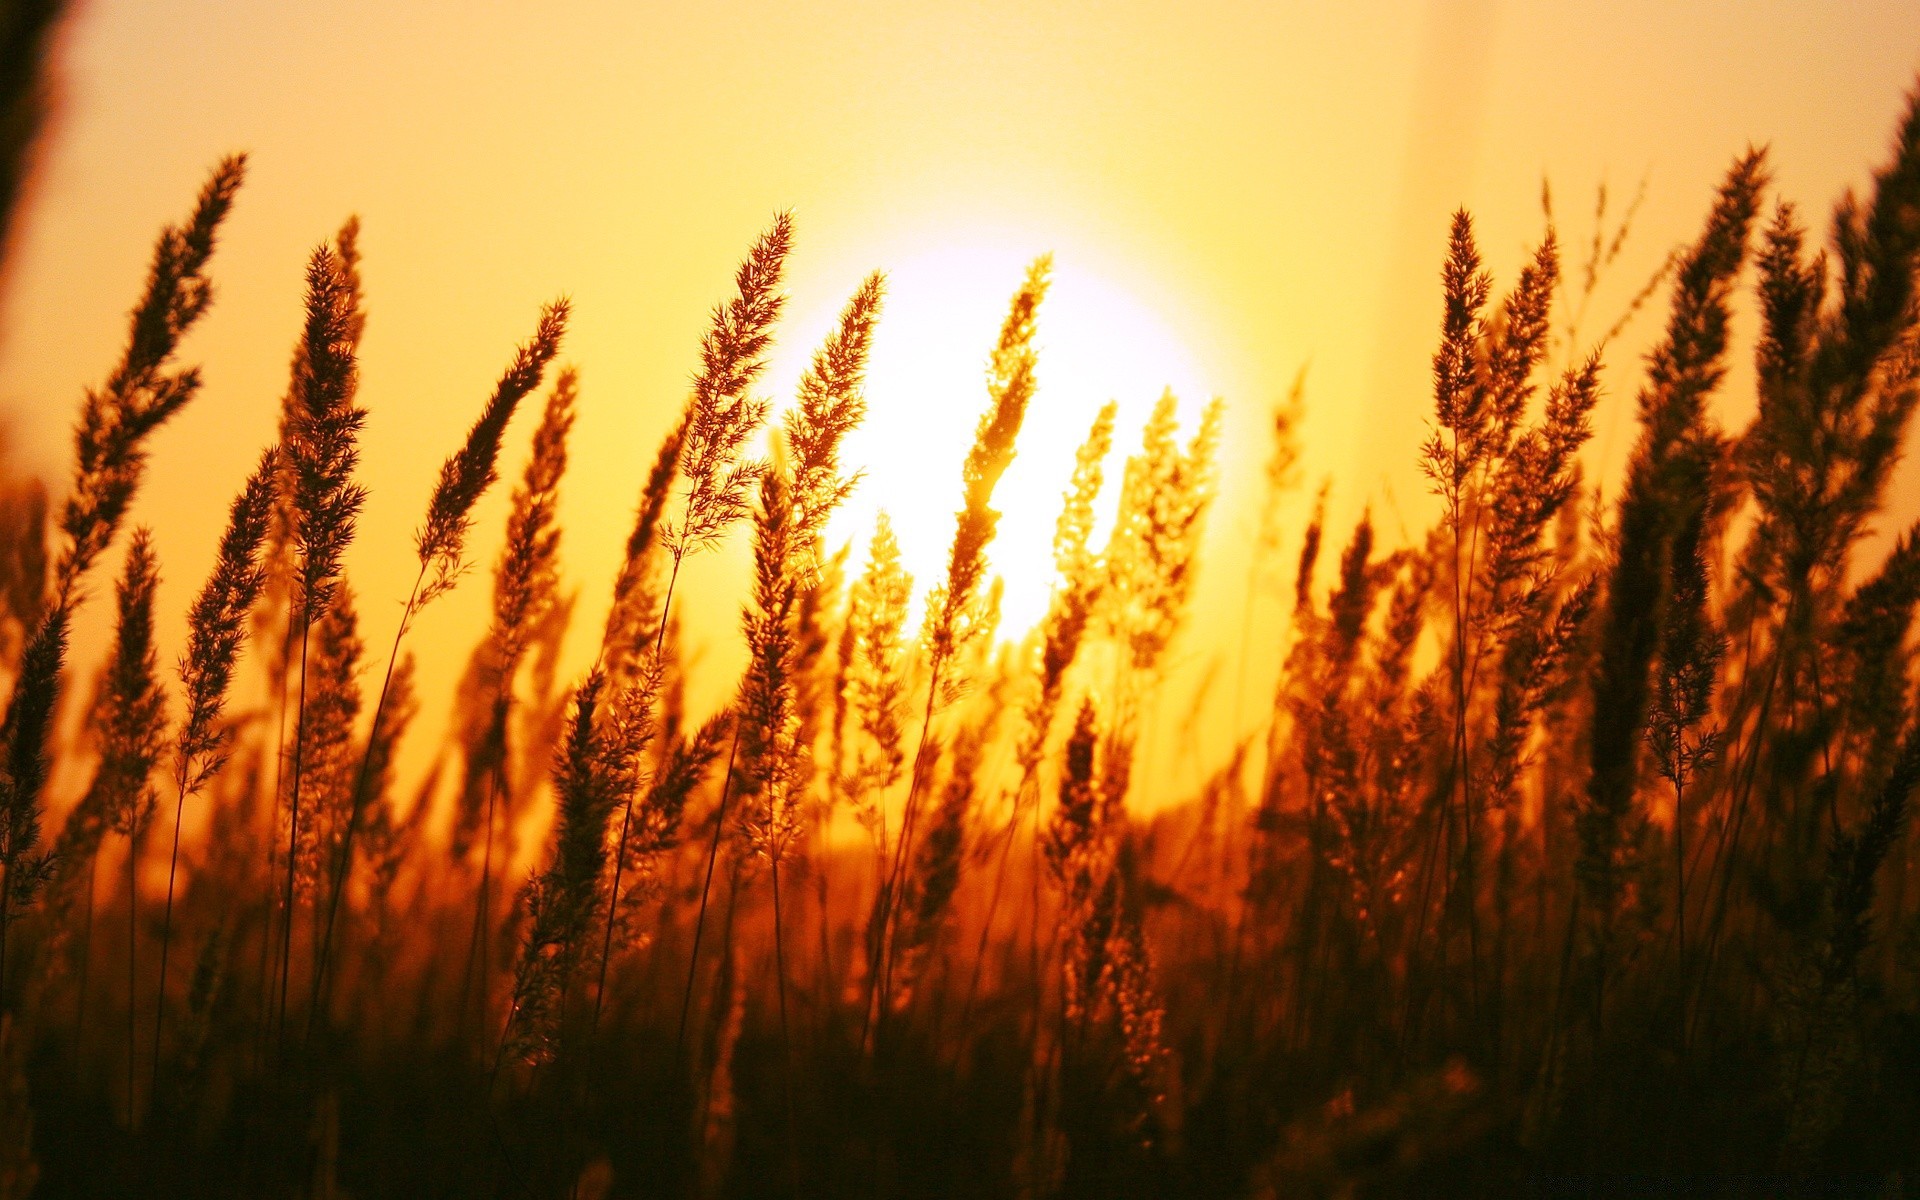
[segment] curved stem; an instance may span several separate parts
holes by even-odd
[[[611,954],[614,926],[620,898],[620,889],[633,808],[634,791],[630,789],[625,799],[620,833],[615,849],[615,868],[608,909],[602,956],[598,975],[591,1029],[596,1032],[602,1009]],[[681,560],[676,554],[663,602],[654,655],[655,666],[660,663],[673,593]]]
[[[500,758],[488,772],[488,794],[485,815],[483,867],[476,899],[474,922],[469,942],[467,961],[463,969],[460,1002],[457,1017],[456,1035],[463,1034],[471,989],[477,974],[480,995],[477,1028],[481,1039],[478,1048],[484,1062],[488,965],[486,949],[486,928],[490,910],[491,863],[495,821],[495,801],[505,769],[505,748],[503,743],[499,749]]]
[[[137,1050],[137,1002],[135,992],[137,981],[136,960],[137,956],[138,812],[128,832],[128,918],[129,940],[128,948],[127,1087],[127,1112],[129,1133],[137,1130],[136,1068]]]
[[[312,612],[302,612],[302,621],[299,677],[290,808],[289,852],[286,864],[286,874],[280,980],[279,979],[275,1042],[276,1053],[283,1052],[290,971],[299,819],[301,771],[304,742],[304,710],[307,687],[307,664],[312,616]]]
[[[784,964],[782,915],[779,879],[779,855],[777,851],[770,856],[773,907],[776,978],[782,1046],[782,1078],[786,1115],[787,1147],[791,1188],[796,1200],[801,1194],[796,1123],[792,1081],[793,1072],[792,1049],[787,1000],[787,977]]]
[[[168,876],[168,884],[164,909],[158,981],[155,1010],[150,1095],[157,1098],[159,1094],[161,1044],[166,1003],[172,910],[175,894],[178,858],[184,802],[188,793],[187,783],[190,773],[191,759],[183,756],[181,763]]]
[[[895,848],[894,860],[876,900],[879,910],[879,937],[875,945],[870,965],[867,997],[863,1009],[862,1048],[866,1048],[889,998],[894,928],[897,917],[896,897],[904,881],[917,809],[917,802],[933,713],[940,683],[940,664],[936,663],[930,675],[928,698],[923,717],[923,724],[910,775],[909,790],[903,811],[901,832]]]
[[[332,869],[326,916],[314,954],[315,961],[306,1036],[310,1041],[323,1006],[332,939],[340,900],[350,867],[355,833],[363,810],[368,802],[364,795],[373,756],[380,740],[382,720],[388,701],[399,648],[415,612],[428,564],[423,562],[403,611],[395,636],[349,803],[348,822]]]
[[[688,975],[684,991],[676,1038],[676,1061],[684,1052],[686,1031],[696,976],[705,915],[708,907],[710,890],[717,860],[717,853],[725,823],[726,807],[734,774],[739,737],[737,722],[732,739],[710,846],[689,960]]]

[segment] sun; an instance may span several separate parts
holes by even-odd
[[[851,542],[849,572],[859,571],[878,512],[889,514],[920,598],[943,577],[960,499],[962,465],[987,402],[986,367],[1001,321],[1033,253],[1014,245],[957,241],[887,266],[887,299],[872,345],[867,382],[868,416],[844,447],[844,462],[863,478],[828,530],[830,549]],[[995,491],[994,506],[1003,514],[988,557],[1003,585],[1001,637],[1018,638],[1044,615],[1053,578],[1052,535],[1076,453],[1099,409],[1110,399],[1118,405],[1115,445],[1100,508],[1102,526],[1111,521],[1124,462],[1157,398],[1170,387],[1180,399],[1183,422],[1190,425],[1213,393],[1201,368],[1153,308],[1080,260],[1056,254],[1051,287],[1040,311],[1036,332],[1037,388],[1018,441],[1016,457]],[[791,343],[783,347],[773,375],[786,393],[804,368],[811,348]],[[826,330],[835,312],[825,305],[795,322],[796,331]]]

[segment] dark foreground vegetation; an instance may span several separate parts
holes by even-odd
[[[880,277],[863,282],[775,427],[755,389],[778,318],[791,223],[780,216],[752,247],[701,345],[684,416],[635,475],[641,498],[590,671],[565,674],[560,636],[592,603],[561,586],[556,508],[578,389],[558,360],[568,305],[548,305],[434,484],[413,550],[420,570],[395,642],[369,645],[341,561],[358,518],[356,348],[364,317],[354,223],[312,254],[277,443],[252,466],[180,647],[155,644],[156,556],[136,520],[145,444],[197,389],[175,351],[212,298],[208,267],[245,164],[222,162],[185,222],[162,233],[122,358],[83,399],[66,489],[0,478],[0,1196],[955,1196],[1912,1195],[1920,1185],[1920,890],[1910,812],[1920,767],[1911,631],[1920,591],[1920,531],[1875,532],[1920,386],[1920,94],[1867,194],[1840,202],[1821,238],[1770,186],[1762,153],[1737,158],[1655,295],[1665,326],[1640,365],[1550,352],[1567,283],[1551,228],[1514,280],[1489,279],[1463,212],[1446,246],[1426,469],[1443,516],[1409,545],[1268,514],[1247,588],[1281,593],[1291,618],[1230,634],[1285,647],[1278,692],[1196,795],[1145,796],[1134,749],[1177,646],[1214,650],[1185,625],[1214,484],[1218,409],[1182,432],[1169,396],[1126,455],[1109,408],[1091,428],[1058,520],[1052,607],[1032,632],[998,630],[990,557],[998,521],[1056,519],[992,507],[1030,402],[1047,263],[1020,285],[992,353],[946,572],[917,618],[890,529],[835,554],[822,533],[855,479],[838,446],[861,418],[864,358],[884,301]],[[408,636],[476,556],[473,505],[503,471],[514,494],[491,570],[492,601],[431,778],[402,793],[389,767],[418,707]],[[688,714],[676,585],[729,537],[753,550],[739,625],[749,663],[722,713]],[[1623,479],[1588,480],[1581,455],[1601,390],[1638,394],[1638,440]],[[1758,312],[1752,423],[1719,423],[1735,306]],[[114,606],[114,639],[96,679],[68,670],[70,620],[85,602]],[[1276,409],[1267,503],[1276,506],[1298,475],[1295,403]],[[496,462],[519,409],[538,426],[524,467]],[[1093,537],[1103,483],[1120,495],[1112,532]]]

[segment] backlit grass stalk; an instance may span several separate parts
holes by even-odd
[[[493,617],[483,661],[494,685],[478,746],[469,747],[460,818],[464,822],[477,815],[483,823],[482,865],[468,963],[463,974],[463,994],[477,969],[484,1029],[489,973],[487,949],[497,804],[513,809],[507,793],[508,731],[515,678],[533,632],[558,601],[560,532],[557,522],[558,488],[567,466],[567,440],[575,418],[577,375],[571,368],[560,372],[547,403],[522,480],[513,495],[504,546],[494,572]],[[480,786],[487,788],[483,810],[473,813],[472,794]]]
[[[220,227],[244,176],[245,156],[231,156],[214,168],[186,224],[164,228],[155,245],[143,296],[130,315],[128,338],[120,360],[100,388],[87,390],[75,436],[76,462],[71,490],[61,511],[62,549],[54,565],[52,595],[28,641],[0,729],[0,1015],[11,1011],[6,955],[13,913],[32,903],[53,870],[51,856],[40,850],[41,796],[48,770],[46,744],[58,700],[69,625],[85,573],[111,542],[139,486],[144,470],[147,438],[191,400],[201,383],[197,368],[169,369],[180,341],[211,305],[214,290],[205,272]]]
[[[181,830],[186,799],[199,793],[225,767],[234,731],[223,719],[234,670],[244,639],[247,619],[266,582],[261,550],[271,512],[275,476],[279,469],[278,448],[268,448],[230,508],[228,523],[219,545],[215,566],[188,615],[188,646],[178,665],[186,713],[177,745],[177,797],[161,935],[160,962],[156,992],[151,1096],[158,1097],[161,1048],[167,1002],[167,982]]]
[[[314,249],[308,264],[305,327],[296,354],[283,451],[291,468],[293,544],[296,556],[292,610],[300,631],[299,667],[291,777],[279,978],[273,1023],[276,1042],[283,1042],[290,976],[305,744],[308,660],[313,625],[327,612],[340,585],[340,560],[352,538],[367,490],[352,480],[359,456],[358,437],[367,413],[353,402],[358,378],[356,346],[363,324],[357,284],[340,253],[325,245]]]
[[[1706,419],[1705,402],[1724,372],[1732,285],[1745,255],[1748,232],[1765,178],[1763,156],[1756,150],[1738,160],[1728,174],[1706,228],[1678,269],[1667,334],[1648,357],[1648,380],[1638,400],[1642,430],[1619,506],[1617,544],[1607,583],[1593,691],[1589,778],[1577,818],[1580,881],[1593,921],[1591,1019],[1597,1033],[1602,1019],[1619,879],[1637,835],[1634,807],[1637,751],[1645,729],[1674,535],[1675,493],[1703,476],[1720,447]]]
[[[996,532],[1000,513],[990,506],[994,489],[1013,457],[1017,438],[1035,388],[1036,354],[1033,343],[1038,308],[1048,290],[1051,260],[1044,255],[1031,264],[1004,321],[988,367],[989,409],[982,416],[963,469],[964,508],[958,513],[945,583],[929,596],[923,640],[929,661],[929,683],[919,742],[909,774],[909,787],[892,863],[877,899],[879,935],[875,959],[869,963],[868,1016],[863,1017],[863,1045],[877,1010],[885,1012],[897,922],[897,906],[893,903],[910,859],[920,791],[927,764],[928,737],[935,708],[958,689],[950,673],[957,657],[979,630],[979,603],[987,567],[986,550]]]
[[[570,312],[569,301],[562,299],[544,307],[534,336],[520,347],[470,430],[461,449],[445,460],[424,521],[415,538],[419,570],[397,628],[372,719],[377,729],[382,721],[401,644],[412,621],[428,603],[451,590],[466,567],[465,542],[472,523],[472,509],[496,479],[500,442],[520,402],[539,386],[547,366],[558,351]],[[309,1013],[309,1034],[321,1015],[327,995],[325,984],[340,897],[346,886],[373,748],[370,740],[355,777],[346,827],[332,867],[325,920],[319,932]]]
[[[1024,723],[1014,755],[1020,774],[1011,796],[994,878],[959,1023],[963,1038],[978,988],[986,952],[1003,889],[1006,868],[1019,821],[1030,805],[1035,809],[1034,874],[1039,875],[1038,772],[1057,717],[1067,671],[1072,666],[1107,583],[1102,561],[1089,547],[1094,524],[1093,506],[1103,486],[1105,461],[1111,449],[1117,406],[1111,401],[1101,408],[1076,454],[1074,470],[1056,523],[1053,551],[1056,577],[1041,625],[1037,667],[1038,690],[1029,697],[1023,711]],[[1033,917],[1038,921],[1037,891]]]
[[[682,424],[670,442],[677,444],[677,471],[686,484],[678,520],[660,520],[659,537],[671,563],[653,654],[657,663],[663,650],[678,573],[688,553],[718,545],[726,530],[750,513],[750,496],[767,466],[744,456],[747,444],[766,418],[768,403],[748,393],[764,369],[774,327],[786,301],[780,285],[792,235],[791,215],[782,211],[756,242],[735,274],[736,297],[715,308],[701,347],[701,364]],[[735,754],[731,753],[716,816],[716,828],[697,915],[675,1054],[684,1052],[686,1026],[720,834],[724,824]],[[656,467],[655,478],[667,482],[672,478]],[[642,541],[642,529],[636,526],[635,541]],[[652,525],[646,526],[645,538],[653,537]]]
[[[138,1109],[134,1063],[137,1056],[136,1013],[139,888],[138,883],[139,851],[158,799],[151,778],[164,749],[166,696],[157,674],[153,606],[160,577],[148,530],[135,529],[116,591],[117,616],[114,643],[95,720],[103,757],[93,785],[104,797],[108,828],[127,839],[128,929],[127,972],[127,1128],[137,1127]]]
[[[858,477],[842,473],[840,451],[845,438],[865,416],[864,382],[867,358],[883,295],[883,277],[876,272],[865,278],[799,382],[797,402],[783,420],[775,461],[761,468],[758,504],[754,512],[753,585],[741,619],[749,656],[736,705],[740,715],[733,731],[739,753],[730,751],[697,914],[682,1023],[697,969],[700,938],[736,764],[744,764],[741,795],[751,805],[741,822],[752,853],[769,861],[777,900],[778,864],[799,827],[804,776],[800,718],[794,707],[798,677],[810,664],[801,663],[799,618],[805,593],[814,585],[820,564],[820,540],[829,517],[855,485]],[[776,929],[776,953],[786,1046],[784,948]]]

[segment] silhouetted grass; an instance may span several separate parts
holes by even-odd
[[[0,675],[9,687],[0,793],[0,1195],[1394,1196],[1552,1194],[1908,1194],[1920,1172],[1920,887],[1915,887],[1920,531],[1868,553],[1920,387],[1920,90],[1870,194],[1840,203],[1823,257],[1752,151],[1735,160],[1696,237],[1660,276],[1668,322],[1642,365],[1610,360],[1578,330],[1627,223],[1596,237],[1570,283],[1552,224],[1501,293],[1462,211],[1442,251],[1430,435],[1420,450],[1437,520],[1396,544],[1372,511],[1329,529],[1328,482],[1298,529],[1285,516],[1300,462],[1301,384],[1273,413],[1240,628],[1197,625],[1191,608],[1220,494],[1220,403],[1183,431],[1176,397],[1161,395],[1120,471],[1111,529],[1097,539],[1118,409],[1095,417],[1057,514],[993,507],[1038,387],[1048,260],[1018,279],[987,369],[946,564],[915,635],[913,582],[884,515],[858,550],[823,543],[830,516],[860,480],[843,441],[860,423],[884,279],[862,279],[757,456],[774,404],[756,393],[779,321],[793,222],[781,213],[752,245],[702,338],[689,396],[647,463],[592,667],[567,679],[559,651],[576,603],[561,574],[559,510],[579,377],[559,371],[507,512],[488,605],[434,772],[400,797],[394,758],[433,687],[396,640],[375,693],[344,557],[359,519],[357,345],[365,318],[354,220],[313,253],[281,434],[234,499],[213,572],[190,609],[176,700],[157,667],[156,562],[144,530],[126,539],[113,641],[81,737],[58,736],[66,648],[84,581],[132,513],[148,437],[197,386],[171,359],[211,296],[206,267],[242,163],[222,163],[186,224],[163,232],[121,362],[81,406],[73,486],[57,509],[34,482],[0,477]],[[432,488],[399,631],[465,571],[509,421],[554,360],[569,307],[549,305]],[[747,664],[716,714],[686,711],[698,665],[677,642],[673,591],[686,560],[739,534],[752,560],[739,623]],[[1154,720],[1178,719],[1172,665],[1212,657],[1236,683],[1226,736],[1181,726],[1211,760],[1187,787],[1137,761]],[[994,535],[1010,519],[1055,522],[1055,587],[1035,629],[1000,631]],[[1587,478],[1591,417],[1605,390],[1638,394],[1639,436],[1622,480]],[[1758,315],[1754,418],[1732,433],[1722,423],[1742,304]],[[176,806],[164,905],[138,854],[162,785]],[[1245,700],[1261,644],[1282,661],[1267,705]],[[309,965],[305,1038],[286,1039],[296,959]],[[151,1004],[151,1072],[135,1070]]]

